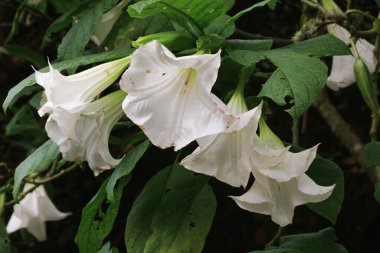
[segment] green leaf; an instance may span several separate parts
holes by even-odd
[[[209,25],[211,21],[226,13],[233,5],[233,1],[229,0],[195,0],[191,1],[185,0],[145,0],[129,6],[128,13],[133,17],[142,18],[155,15],[159,13],[162,13],[166,15],[186,29],[191,29],[190,33],[198,32],[194,30],[201,30]],[[199,34],[202,31],[198,31]]]
[[[252,251],[248,253],[303,253],[298,250],[292,249],[279,248],[281,249],[271,249],[260,251]]]
[[[114,170],[114,171],[110,177],[106,187],[107,195],[107,199],[111,201],[114,201],[114,188],[118,180],[124,176],[129,175],[148,148],[150,144],[149,140],[145,140],[145,141],[127,153],[120,163]]]
[[[333,191],[331,196],[327,199],[321,202],[317,203],[312,203],[306,204],[309,208],[318,214],[329,220],[331,223],[335,224],[338,215],[339,215],[344,198],[344,178],[342,170],[333,162],[327,159],[317,156],[306,173],[319,185],[326,186],[336,185]]]
[[[323,89],[327,78],[327,66],[325,65],[318,59],[310,57],[287,50],[274,50],[263,53],[274,65],[278,66],[278,68],[267,81],[264,85],[259,95],[260,96],[269,98],[279,105],[286,105],[287,103],[286,98],[292,98],[291,108],[286,110],[294,119],[298,119],[310,106]]]
[[[238,50],[242,50],[259,51],[263,51],[270,50],[272,46],[273,42],[273,40],[247,40],[233,39],[231,40],[227,40],[227,47],[229,51]]]
[[[112,243],[109,242],[105,243],[102,247],[97,253],[119,253],[118,249],[116,248],[111,248],[111,244]]]
[[[227,20],[225,24],[220,30],[218,33],[219,34],[223,33],[226,28],[228,27],[238,19],[245,14],[253,10],[254,9],[265,6],[266,5],[273,1],[274,0],[264,0],[257,3],[256,3],[248,8],[245,9],[239,12],[232,17],[228,20]]]
[[[369,143],[368,143],[364,146],[362,156],[362,166],[363,168],[367,168],[371,167],[378,166],[380,165],[380,142],[371,142]]]
[[[45,47],[47,43],[49,43],[51,39],[52,34],[56,32],[60,31],[71,24],[73,20],[73,16],[74,17],[80,13],[80,12],[89,7],[89,5],[92,1],[93,0],[88,0],[83,3],[73,1],[70,4],[70,0],[68,1],[54,0],[53,5],[60,10],[67,9],[64,11],[62,11],[63,15],[62,15],[53,22],[47,29],[43,38],[42,45],[42,47]],[[68,3],[69,5],[66,4]]]
[[[330,34],[326,34],[318,37],[300,42],[281,48],[282,49],[287,49],[293,51],[297,53],[310,55],[322,57],[326,56],[339,55],[352,55],[351,51],[343,41],[334,36]]]
[[[375,0],[376,3],[379,8],[380,8],[380,0]]]
[[[117,51],[113,51],[90,55],[82,56],[71,60],[61,61],[62,62],[51,64],[54,68],[60,71],[67,69],[74,68],[81,66],[105,61],[109,61],[121,58],[127,56],[131,54],[133,50],[119,50]],[[22,92],[28,87],[35,84],[34,72],[26,78],[15,86],[9,91],[7,96],[3,104],[3,108],[4,112],[14,103],[19,96],[18,95]],[[40,70],[41,72],[45,72],[49,70],[49,67],[46,67]]]
[[[145,186],[142,192],[135,201],[127,219],[127,224],[125,234],[125,240],[128,253],[142,252],[149,253],[157,252],[174,253],[178,252],[197,253],[202,251],[206,237],[211,226],[215,212],[216,206],[216,201],[212,190],[206,182],[205,177],[200,175],[195,176],[192,172],[186,170],[182,167],[177,165],[165,169],[156,174]]]
[[[46,66],[46,61],[42,55],[35,51],[29,49],[21,45],[12,44],[8,44],[3,47],[7,50],[8,53],[19,56],[26,59],[26,60],[31,62],[32,64],[36,65],[36,67],[40,68],[44,66]]]
[[[52,163],[55,158],[59,155],[59,147],[54,143],[50,139],[38,148],[22,162],[19,164],[15,170],[14,180],[13,197],[15,199],[19,198],[18,197],[22,181],[26,176],[32,173],[36,173],[44,169]]]
[[[375,185],[375,189],[374,196],[377,202],[380,204],[380,182],[377,182]]]
[[[72,27],[63,39],[61,43],[58,48],[58,58],[62,60],[72,59],[77,57],[83,54],[85,47],[89,41],[96,30],[98,24],[101,20],[103,13],[109,9],[114,6],[115,0],[99,0],[97,1],[93,1],[95,5],[89,7],[81,12],[79,19],[75,20]]]
[[[286,236],[280,238],[280,248],[294,249],[299,251],[303,253],[347,253],[347,250],[341,245],[336,243],[336,236],[333,228],[327,228],[315,233],[302,234]]]
[[[2,220],[0,220],[0,252],[5,253],[10,253],[11,251],[11,246],[7,231],[6,230]]]
[[[101,249],[104,239],[108,236],[111,231],[119,209],[120,200],[122,196],[123,190],[131,178],[125,177],[120,180],[116,188],[113,202],[108,202],[106,198],[107,196],[106,188],[108,180],[103,183],[97,193],[83,209],[79,228],[74,242],[77,244],[80,253],[94,253]],[[108,207],[104,207],[106,203]]]

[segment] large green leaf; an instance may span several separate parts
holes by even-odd
[[[106,187],[107,195],[107,199],[111,201],[115,200],[114,199],[114,188],[118,180],[122,177],[130,174],[134,168],[136,164],[140,159],[146,151],[148,148],[150,143],[148,139],[142,143],[128,152],[128,154],[124,157],[120,163],[114,170],[114,171],[110,177]]]
[[[42,43],[42,47],[43,47],[48,43],[50,42],[52,34],[56,32],[60,31],[71,24],[74,16],[78,15],[80,12],[89,7],[92,1],[93,0],[87,0],[83,2],[79,2],[74,1],[71,3],[68,1],[54,0],[56,1],[52,1],[53,5],[60,10],[62,10],[67,9],[64,11],[62,11],[63,15],[62,15],[53,22],[47,29],[44,36]]]
[[[311,165],[307,172],[307,173],[318,185],[327,186],[335,185],[332,195],[327,199],[321,202],[317,203],[312,203],[306,204],[310,209],[329,220],[331,223],[335,224],[338,215],[339,215],[344,198],[344,177],[341,169],[333,162],[327,159],[317,156]]]
[[[327,228],[315,233],[302,234],[286,236],[280,238],[280,248],[293,249],[298,250],[303,253],[347,253],[347,250],[341,245],[336,243],[336,236],[333,228]]]
[[[201,33],[201,30],[209,25],[211,21],[219,17],[227,12],[232,7],[233,1],[229,0],[195,0],[191,1],[183,0],[144,0],[132,5],[128,9],[128,13],[133,17],[142,18],[155,15],[159,13],[162,13],[166,15],[183,27],[198,35]]]
[[[211,226],[215,211],[216,205],[216,201],[212,190],[207,183],[205,177],[200,175],[195,176],[192,172],[186,170],[182,167],[177,165],[165,169],[156,174],[145,186],[142,192],[135,201],[127,219],[127,224],[125,234],[125,240],[127,249],[129,253],[141,252],[150,253],[176,253],[178,252],[197,253],[201,252],[205,242],[205,239]]]
[[[271,249],[259,251],[252,251],[248,253],[303,253],[298,250],[292,249],[279,248],[281,249]]]
[[[22,181],[29,174],[38,172],[44,169],[52,163],[54,159],[58,156],[59,152],[58,146],[50,140],[48,140],[36,150],[21,163],[17,167],[15,170],[14,181],[13,196],[16,200],[18,197]]]
[[[362,166],[363,168],[367,168],[375,166],[380,166],[380,142],[370,142],[372,143],[368,143],[364,146],[362,156]]]
[[[98,1],[93,1],[93,5],[89,7],[82,11],[80,17],[74,21],[72,27],[63,39],[61,43],[58,48],[58,58],[62,60],[72,59],[77,57],[83,54],[85,47],[96,30],[98,24],[101,20],[103,13],[109,9],[115,4],[115,0],[96,0]]]
[[[1,219],[0,222],[0,252],[3,253],[10,253],[11,251],[11,246],[7,231],[6,230],[4,225]]]
[[[63,61],[56,63],[52,64],[53,67],[58,70],[63,70],[72,68],[76,68],[76,67],[105,61],[109,61],[121,58],[129,55],[132,53],[132,49],[130,50],[125,50],[113,51],[83,56],[70,60]],[[24,91],[28,87],[33,85],[36,83],[34,73],[27,77],[27,78],[20,82],[9,91],[7,96],[3,104],[3,108],[4,112],[14,103],[19,96],[20,93]],[[49,67],[45,67],[39,71],[44,72],[48,71]]]
[[[82,212],[81,221],[77,234],[75,238],[75,243],[77,244],[80,253],[92,253],[96,252],[102,248],[103,240],[108,236],[111,231],[119,209],[120,200],[122,196],[123,190],[130,178],[125,177],[119,181],[115,191],[114,201],[110,202],[107,201],[107,195],[106,188],[108,180],[104,182],[97,193],[84,208]]]
[[[340,55],[351,55],[351,51],[343,41],[334,36],[330,34],[326,34],[318,37],[300,42],[287,46],[281,49],[288,49],[298,53],[321,57],[325,56]]]
[[[291,108],[286,110],[294,119],[298,119],[310,106],[323,89],[327,78],[327,66],[325,65],[318,59],[310,57],[287,50],[273,50],[268,52],[264,53],[265,57],[269,59],[278,68],[271,76],[264,85],[259,95],[263,97],[267,97],[271,99],[276,103],[280,105],[286,105],[287,103],[286,98],[291,99]]]

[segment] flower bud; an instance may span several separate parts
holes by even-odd
[[[354,71],[358,87],[361,93],[364,100],[370,109],[375,113],[379,113],[379,108],[378,99],[377,101],[376,93],[372,84],[371,76],[367,67],[363,61],[359,58],[356,58],[355,61],[354,67]]]
[[[168,48],[172,51],[182,51],[188,49],[194,48],[195,47],[195,43],[194,39],[189,33],[182,31],[167,31],[169,32],[164,32],[152,34],[140,37],[135,41],[132,42],[132,46],[136,48],[137,48],[146,44],[154,40],[156,40]]]

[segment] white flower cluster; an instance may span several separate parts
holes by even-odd
[[[200,145],[194,152],[182,160],[181,164],[187,169],[212,176],[232,186],[247,186],[249,178],[253,174],[255,181],[251,188],[241,197],[232,197],[241,208],[254,212],[271,215],[273,221],[282,226],[292,223],[294,207],[306,203],[323,201],[331,195],[334,186],[327,187],[319,186],[305,174],[316,155],[316,147],[297,153],[290,152],[269,129],[261,118],[261,105],[248,111],[241,93],[236,91],[227,106],[217,97],[210,92],[216,80],[221,60],[220,53],[177,57],[157,41],[153,41],[136,50],[132,56],[106,63],[82,72],[69,76],[64,76],[51,67],[48,73],[36,72],[36,82],[44,87],[46,100],[39,111],[40,115],[49,114],[45,129],[48,135],[59,147],[64,159],[71,161],[87,161],[95,174],[114,167],[121,161],[110,156],[108,145],[108,138],[113,125],[125,114],[134,123],[141,128],[153,144],[161,148],[173,147],[177,151],[195,140]],[[121,90],[99,98],[101,93],[119,78],[124,71],[120,83]],[[260,137],[256,134],[260,120]],[[125,71],[130,62],[129,68]]]

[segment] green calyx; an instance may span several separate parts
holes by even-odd
[[[332,0],[322,0],[320,1],[323,7],[329,15],[336,16],[344,16],[344,14],[343,12],[337,4]]]
[[[136,48],[137,48],[146,44],[154,40],[157,40],[172,51],[181,51],[193,48],[195,47],[195,41],[193,37],[188,33],[184,31],[167,31],[169,32],[164,32],[152,34],[140,37],[135,41],[132,42],[132,46]]]
[[[260,139],[270,148],[277,149],[281,149],[285,147],[282,142],[277,135],[275,135],[271,129],[269,127],[263,118],[260,118],[259,123],[260,134],[259,135]]]

